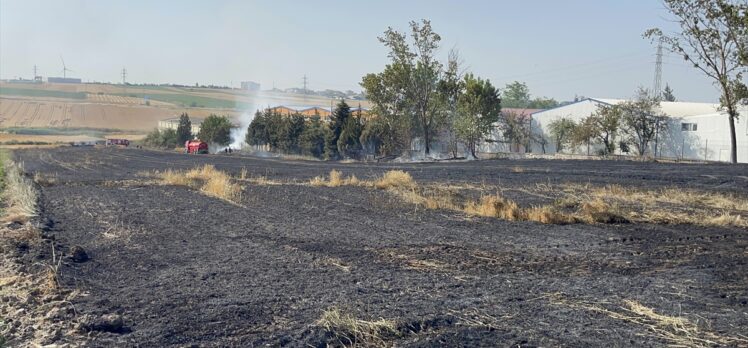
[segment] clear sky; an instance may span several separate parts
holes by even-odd
[[[387,61],[386,50],[376,39],[388,26],[405,31],[410,20],[430,19],[435,30],[443,39],[440,53],[444,58],[452,46],[458,49],[469,70],[501,87],[514,80],[526,81],[533,95],[569,100],[576,95],[615,98],[630,98],[637,86],[652,87],[654,77],[656,48],[641,36],[647,28],[658,26],[672,32],[675,28],[659,0],[543,0],[485,1],[395,0],[347,1],[342,0],[204,1],[156,1],[134,0],[80,1],[0,0],[0,78],[31,77],[35,63],[43,76],[62,76],[61,55],[74,76],[87,81],[121,81],[120,70],[127,67],[129,82],[237,85],[243,80],[259,81],[264,89],[300,87],[303,75],[308,75],[310,89],[360,90],[359,83],[364,74],[382,70]],[[674,55],[668,54],[663,65],[663,85],[669,82],[679,100],[716,102],[719,94],[709,81]]]

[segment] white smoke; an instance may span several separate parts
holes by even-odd
[[[232,128],[230,135],[232,142],[228,147],[234,150],[240,150],[246,145],[245,140],[249,126],[253,120],[257,111],[261,111],[271,106],[261,95],[259,95],[254,97],[248,108],[242,113],[236,121],[237,121],[238,128]]]

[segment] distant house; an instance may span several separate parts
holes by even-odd
[[[177,130],[180,121],[180,117],[167,118],[169,119],[160,120],[158,123],[158,129],[162,131],[168,129]],[[191,131],[193,135],[198,134],[201,128],[201,125],[204,120],[203,118],[190,117],[191,125]]]
[[[648,154],[654,155],[656,151],[658,157],[677,158],[698,160],[729,161],[731,149],[728,117],[725,112],[721,110],[718,104],[685,102],[661,102],[659,111],[669,117],[668,132],[658,136],[656,150],[655,144],[651,144]],[[533,132],[538,136],[542,136],[549,140],[544,147],[546,153],[556,153],[556,148],[549,136],[549,123],[562,118],[568,118],[577,122],[597,111],[600,106],[607,106],[621,104],[626,100],[614,99],[588,98],[577,102],[551,109],[531,113]],[[737,141],[738,162],[748,163],[748,108],[742,107],[741,116],[735,121]],[[531,151],[539,153],[544,151],[540,144],[534,143]],[[571,152],[582,154],[587,152],[580,149],[571,149]],[[615,154],[626,154],[617,149]]]

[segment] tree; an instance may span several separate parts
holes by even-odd
[[[347,157],[357,157],[362,149],[360,138],[362,134],[362,130],[363,126],[361,122],[361,113],[359,111],[357,116],[352,116],[348,117],[342,129],[337,142],[337,150],[340,155]]]
[[[503,138],[508,140],[509,144],[519,151],[519,145],[526,145],[531,140],[530,127],[530,119],[529,115],[519,113],[512,111],[504,111],[501,118]]]
[[[554,142],[556,148],[556,152],[561,153],[566,146],[566,145],[570,143],[572,133],[577,124],[574,121],[568,118],[560,118],[549,123],[549,130]]]
[[[263,112],[258,110],[255,114],[255,116],[252,121],[248,127],[247,133],[245,137],[245,142],[250,145],[264,145],[269,143],[269,136],[267,127],[268,121],[268,113],[271,111]]]
[[[192,127],[191,122],[187,113],[181,113],[179,123],[176,130],[177,142],[179,144],[183,144],[187,141],[193,138],[192,131]]]
[[[465,91],[459,97],[457,102],[458,108],[458,117],[455,122],[455,131],[458,138],[464,142],[473,157],[476,157],[476,145],[484,136],[490,132],[493,124],[498,121],[501,109],[501,101],[498,90],[491,84],[489,80],[484,80],[475,77],[471,74],[467,74],[463,80]]]
[[[424,19],[419,23],[414,21],[410,22],[412,46],[406,40],[407,36],[389,27],[379,39],[389,50],[390,62],[382,73],[365,75],[361,84],[367,95],[374,105],[374,113],[384,118],[383,123],[377,125],[380,130],[389,129],[401,136],[399,140],[389,139],[382,139],[389,150],[398,150],[410,143],[409,135],[419,135],[423,138],[426,155],[430,153],[432,139],[440,128],[444,125],[445,115],[438,88],[443,72],[443,66],[435,57],[441,37],[433,31],[430,21]]]
[[[173,129],[165,129],[161,131],[155,128],[153,131],[149,133],[143,141],[146,146],[169,149],[173,149],[179,145],[184,143],[178,143],[177,138],[177,132]]]
[[[650,146],[660,134],[664,134],[668,124],[666,116],[659,111],[660,101],[658,97],[654,96],[646,89],[640,88],[635,99],[619,104],[621,112],[622,129],[629,143],[633,144],[640,156],[644,156],[647,152]]]
[[[604,148],[603,154],[608,155],[614,153],[615,149],[615,138],[619,131],[622,115],[622,108],[616,105],[612,106],[601,105],[596,112],[589,117],[587,119],[593,132],[593,136],[597,138],[599,142],[603,144]]]
[[[302,154],[309,155],[319,158],[322,158],[324,154],[325,144],[325,135],[330,131],[321,120],[320,116],[317,115],[312,117],[307,123],[303,131],[300,136],[299,144]]]
[[[556,107],[559,105],[557,101],[551,98],[538,98],[532,99],[528,86],[523,82],[515,81],[506,85],[502,93],[502,105],[506,108],[523,108],[546,109]]]
[[[231,143],[230,133],[233,125],[227,116],[220,116],[212,114],[203,121],[198,136],[200,139],[209,143],[216,144],[220,146],[226,146]]]
[[[571,129],[571,133],[569,137],[569,142],[572,148],[576,148],[581,145],[586,145],[586,153],[589,157],[590,153],[590,147],[597,134],[597,131],[595,126],[595,122],[592,116],[583,119]]]
[[[674,96],[673,91],[669,85],[667,83],[663,91],[662,96],[663,100],[669,102],[674,102],[676,101],[676,97]]]
[[[303,133],[305,126],[305,117],[300,114],[296,113],[282,118],[280,126],[278,130],[279,131],[278,138],[278,149],[285,153],[296,153],[300,152],[299,142],[301,134]]]
[[[448,151],[452,153],[453,158],[457,157],[459,139],[457,137],[455,130],[455,124],[458,117],[458,104],[459,96],[463,93],[464,89],[463,77],[459,67],[463,64],[459,57],[459,53],[453,48],[449,53],[447,67],[444,76],[439,85],[440,96],[445,109],[446,117],[445,123],[447,132],[447,139]]]
[[[680,55],[697,69],[712,79],[721,91],[720,104],[727,112],[730,127],[731,149],[731,163],[737,163],[737,147],[735,121],[739,116],[738,105],[741,99],[748,97],[748,89],[742,79],[742,74],[746,72],[746,53],[748,25],[746,23],[746,13],[748,6],[744,1],[716,0],[664,0],[664,4],[673,15],[680,28],[680,32],[673,35],[665,35],[659,28],[651,29],[645,32],[645,37],[660,40],[669,46],[672,51]]]
[[[351,116],[351,112],[350,107],[342,98],[333,111],[331,117],[331,121],[329,125],[330,132],[328,134],[326,141],[325,153],[328,158],[335,159],[340,157],[338,150],[338,141],[345,126]]]

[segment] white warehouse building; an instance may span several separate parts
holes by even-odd
[[[719,104],[682,102],[661,102],[660,111],[670,118],[667,134],[658,135],[657,148],[657,156],[667,158],[718,161],[729,161],[731,151],[729,119],[725,111],[720,110]],[[543,135],[547,141],[545,148],[545,153],[552,154],[557,151],[549,133],[549,123],[562,118],[567,118],[577,122],[597,111],[598,107],[602,105],[610,106],[625,102],[625,100],[612,99],[588,98],[580,101],[555,108],[536,112],[532,114],[532,132],[537,135]],[[740,110],[740,116],[735,123],[736,130],[738,163],[748,163],[748,109],[744,105]],[[532,146],[532,153],[543,153],[543,147],[536,142]],[[573,153],[586,154],[587,147],[574,149]],[[655,154],[654,144],[651,144],[649,155]],[[601,147],[593,147],[592,154]],[[615,154],[621,154],[618,148]]]

